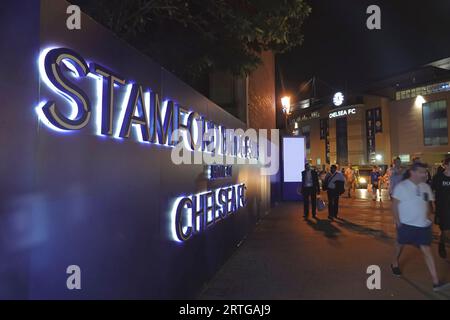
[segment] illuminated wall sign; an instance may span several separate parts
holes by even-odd
[[[357,109],[353,107],[351,108],[346,109],[330,112],[329,114],[329,118],[331,119],[335,118],[351,116],[352,115],[356,115],[357,111]]]
[[[120,139],[129,138],[133,127],[141,143],[155,143],[174,147],[180,140],[180,136],[175,134],[177,130],[188,133],[191,138],[187,144],[187,148],[192,151],[210,152],[214,143],[221,148],[216,152],[222,155],[258,159],[258,148],[257,141],[253,141],[248,137],[237,134],[230,134],[224,127],[206,119],[196,112],[186,110],[173,100],[166,100],[161,103],[157,94],[139,84],[128,81],[123,77],[97,63],[89,63],[81,56],[73,50],[66,48],[50,48],[42,51],[39,57],[39,71],[42,81],[54,92],[65,99],[71,107],[72,112],[68,115],[64,114],[63,109],[54,101],[44,101],[39,104],[36,110],[41,121],[50,128],[57,131],[68,132],[81,129],[87,126],[92,119],[92,107],[90,99],[84,91],[72,80],[89,77],[97,81],[97,95],[100,102],[97,107],[99,116],[96,120],[98,134]],[[120,107],[114,106],[114,97],[117,87],[127,90]],[[115,118],[119,119],[114,123]]]
[[[336,106],[340,106],[342,105],[344,101],[344,97],[343,93],[339,92],[338,92],[334,94],[333,99],[333,104]]]
[[[382,125],[381,108],[376,108],[372,109],[366,110],[366,132],[367,142],[366,140],[367,146],[367,161],[371,161],[372,157],[376,152],[376,134],[382,132]]]
[[[178,242],[183,242],[188,240],[193,236],[204,231],[218,222],[237,212],[242,207],[246,206],[245,184],[240,184],[209,191],[204,193],[180,197],[176,200],[172,210],[172,238]]]
[[[232,166],[230,165],[210,165],[208,166],[207,167],[207,178],[210,180],[215,180],[219,179],[232,177]]]
[[[320,122],[320,140],[325,140],[325,163],[330,164],[330,131],[329,127],[330,127],[329,123],[330,119],[321,119]]]
[[[312,112],[309,114],[302,115],[299,120],[300,121],[305,121],[313,119],[317,119],[320,118],[320,112],[316,111],[314,112]]]

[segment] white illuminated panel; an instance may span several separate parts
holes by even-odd
[[[301,182],[301,173],[304,169],[305,165],[305,138],[301,137],[284,137],[283,140],[283,164],[284,182]]]

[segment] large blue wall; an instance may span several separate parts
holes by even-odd
[[[40,101],[52,99],[64,104],[40,79],[37,62],[40,51],[51,46],[72,48],[89,61],[101,63],[114,71],[159,93],[162,98],[170,98],[218,123],[231,128],[246,128],[244,124],[195,91],[147,57],[127,45],[87,16],[82,16],[82,30],[67,30],[66,23],[68,2],[57,0],[3,1],[0,13],[1,56],[0,83],[1,114],[0,121],[0,298],[40,299],[55,298],[61,299],[176,298],[193,298],[230,255],[239,241],[250,231],[260,214],[268,209],[263,206],[269,196],[259,187],[266,177],[261,177],[256,166],[234,165],[232,178],[214,182],[203,179],[203,165],[174,165],[170,159],[171,148],[138,142],[133,138],[122,141],[97,135],[94,123],[78,132],[64,133],[53,131],[39,121],[34,109]],[[179,244],[170,239],[169,211],[176,197],[236,183],[246,183],[248,204],[239,212],[185,243]],[[66,286],[66,267],[73,264],[81,266],[82,290],[68,290]],[[79,83],[90,96],[95,96],[95,88],[88,78]]]

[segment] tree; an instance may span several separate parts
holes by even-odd
[[[261,62],[259,55],[263,50],[271,50],[275,53],[283,53],[301,44],[303,40],[301,29],[304,22],[311,10],[304,0],[142,0],[97,0],[93,1],[83,0],[71,0],[78,5],[88,14],[132,45],[184,80],[191,84],[213,70],[228,71],[235,75],[245,75],[255,69]]]

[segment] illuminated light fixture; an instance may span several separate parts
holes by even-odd
[[[338,92],[334,94],[333,99],[333,104],[336,106],[341,106],[343,104],[344,100],[344,96],[342,92]]]
[[[290,99],[292,99],[288,96],[283,96],[281,100],[282,106],[283,109],[282,109],[285,114],[289,114],[290,112]]]
[[[421,107],[423,103],[427,102],[426,101],[425,99],[422,95],[418,95],[415,100],[415,103],[416,107]]]
[[[375,157],[375,158],[377,161],[381,161],[383,158],[383,156],[379,154],[378,153]]]

